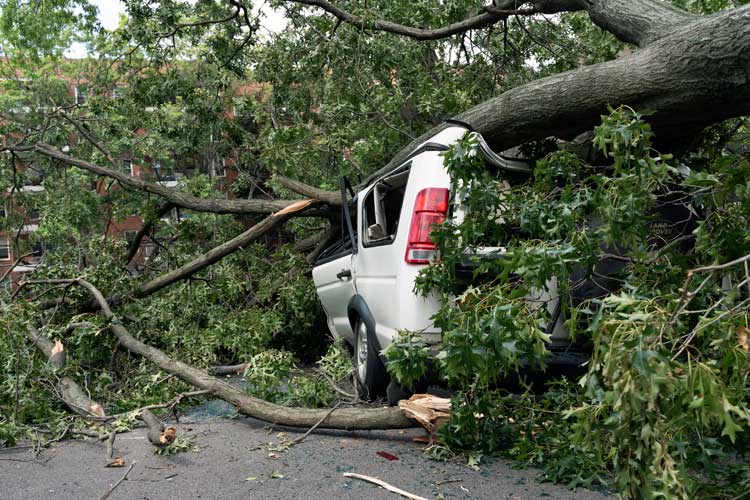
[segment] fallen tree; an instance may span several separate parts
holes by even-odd
[[[568,140],[592,128],[607,111],[608,106],[628,105],[635,109],[648,109],[656,112],[649,118],[662,144],[680,147],[689,146],[693,136],[707,126],[730,117],[741,116],[750,112],[750,79],[746,70],[750,65],[750,5],[707,16],[692,15],[659,0],[619,0],[613,1],[579,0],[542,0],[534,2],[500,2],[507,8],[526,3],[532,3],[538,12],[553,13],[582,10],[588,13],[592,21],[621,40],[636,45],[638,49],[613,61],[583,67],[521,85],[455,116],[454,120],[464,123],[482,134],[496,151],[552,136]],[[369,178],[376,177],[400,164],[416,146],[446,126],[442,124],[409,143],[382,169]]]
[[[634,108],[652,108],[656,113],[648,118],[668,150],[683,148],[697,130],[728,117],[743,116],[750,108],[750,90],[747,69],[750,65],[750,7],[743,7],[704,17],[691,15],[655,0],[616,1],[552,0],[520,4],[499,2],[471,22],[451,25],[449,29],[428,33],[349,14],[324,1],[299,3],[320,7],[344,22],[369,30],[381,30],[422,39],[448,36],[522,14],[520,8],[533,9],[523,15],[585,10],[592,21],[624,41],[636,45],[638,50],[612,61],[581,68],[516,87],[455,117],[484,135],[496,151],[550,136],[566,139],[591,129],[610,105],[627,104]],[[276,179],[283,187],[321,202],[300,205],[294,200],[207,200],[122,174],[67,154],[44,143],[30,145],[23,143],[4,147],[5,151],[17,154],[39,155],[116,181],[130,189],[154,195],[173,205],[202,212],[229,214],[262,213],[271,215],[257,226],[171,272],[150,280],[122,296],[131,299],[147,297],[191,276],[242,248],[269,229],[286,220],[278,215],[294,206],[291,216],[332,214],[311,206],[340,204],[338,195],[282,177]],[[85,287],[121,346],[191,385],[232,403],[244,414],[280,425],[345,429],[401,428],[414,425],[398,408],[349,408],[329,410],[291,409],[256,398],[134,337],[112,309],[126,300],[106,297],[86,279],[46,280],[51,284],[79,285]],[[385,171],[403,160],[417,144],[447,125],[442,125],[413,141],[385,167]],[[423,422],[444,419],[446,411],[411,409]],[[309,249],[312,242],[321,250],[332,234],[330,230],[319,239],[314,238],[299,247]],[[468,404],[464,418],[471,422],[481,420]],[[631,423],[638,432],[643,412],[636,409]],[[663,166],[647,152],[641,160]],[[629,439],[637,434],[627,427],[620,437]],[[728,416],[730,406],[726,398],[723,409]],[[660,383],[675,376],[659,377]],[[692,333],[685,338],[692,340],[698,333]]]
[[[179,361],[172,359],[163,352],[134,338],[113,313],[104,295],[90,283],[81,279],[68,281],[68,283],[82,286],[89,292],[100,307],[100,312],[109,322],[109,328],[124,348],[149,360],[166,372],[175,375],[186,382],[234,405],[239,412],[277,425],[297,427],[311,427],[317,424],[319,428],[355,430],[405,428],[415,427],[414,423],[404,416],[400,408],[343,408],[332,411],[322,409],[288,408],[273,404],[251,396],[224,381]]]

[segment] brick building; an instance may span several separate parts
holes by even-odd
[[[134,177],[170,187],[176,188],[184,177],[200,172],[210,176],[218,190],[228,198],[233,198],[231,186],[238,176],[237,164],[239,155],[237,150],[224,157],[215,154],[212,140],[199,158],[192,158],[191,165],[175,167],[163,166],[159,161],[146,158],[138,162],[126,155],[119,159],[121,172]],[[17,229],[0,229],[0,278],[7,273],[11,279],[3,282],[0,286],[7,286],[18,281],[23,274],[34,270],[41,260],[44,252],[44,244],[37,244],[32,255],[17,255],[14,240],[26,240],[38,227],[40,221],[37,213],[20,213],[18,206],[13,203],[10,192],[0,194],[0,218],[7,218],[12,214],[16,219],[23,218],[23,225]],[[241,109],[237,104],[237,99],[246,96],[262,99],[269,94],[269,86],[264,84],[247,83],[234,87],[232,99],[225,99],[228,105],[225,114],[229,119],[243,118]],[[123,220],[107,223],[106,237],[121,238],[130,244],[143,226],[143,220],[137,216],[128,216]],[[62,78],[68,98],[80,106],[85,105],[88,91],[87,85],[79,80]],[[130,265],[142,263],[151,253],[156,245],[145,237]],[[33,195],[44,191],[41,180],[27,182],[20,189],[26,195]],[[96,187],[100,195],[106,194],[107,182],[99,182]],[[175,219],[180,215],[176,210],[164,217]],[[111,98],[117,98],[121,87],[112,90]],[[23,171],[27,166],[18,165],[19,171]],[[71,144],[76,143],[76,138],[71,136]],[[146,134],[142,129],[135,133]]]

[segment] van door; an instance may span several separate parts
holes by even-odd
[[[346,179],[342,177],[339,181],[342,195],[342,238],[322,252],[312,272],[313,280],[320,300],[326,313],[329,329],[336,338],[342,337],[353,345],[355,338],[348,317],[347,309],[350,299],[357,293],[355,282],[356,271],[355,264],[357,249],[357,239],[354,230],[355,226],[346,193],[348,188],[352,195],[354,206],[356,206],[356,200]]]

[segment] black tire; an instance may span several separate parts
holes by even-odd
[[[407,399],[412,396],[413,392],[401,386],[395,379],[391,379],[387,387],[387,396],[388,402],[390,406],[396,406],[400,400]]]
[[[359,318],[355,324],[355,342],[353,360],[356,375],[365,393],[364,398],[371,401],[383,396],[389,381],[389,376],[375,349],[371,340],[374,335],[362,320]]]

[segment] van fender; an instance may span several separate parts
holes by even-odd
[[[357,332],[355,330],[357,318],[360,318],[365,324],[367,332],[368,343],[376,348],[378,353],[378,357],[383,365],[386,366],[386,358],[382,353],[382,347],[375,333],[376,324],[373,316],[365,300],[362,296],[357,294],[351,298],[347,307],[347,311],[349,322],[356,339]]]

